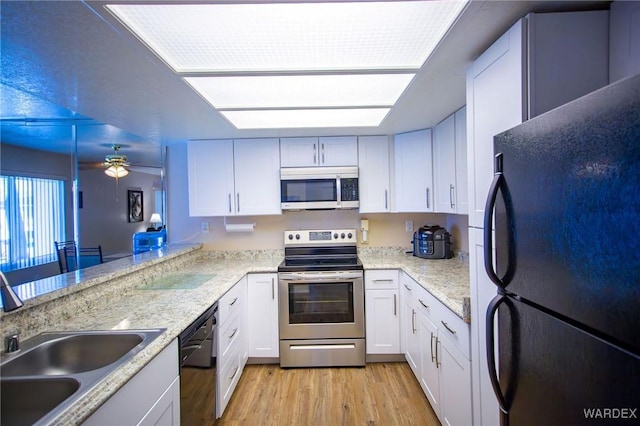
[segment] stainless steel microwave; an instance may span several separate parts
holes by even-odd
[[[341,209],[355,209],[359,207],[358,169],[356,165],[347,167],[317,167],[281,168],[281,210]]]

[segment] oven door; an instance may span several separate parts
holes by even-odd
[[[362,271],[333,271],[331,272],[307,272],[279,273],[279,330],[281,339],[320,339],[343,338],[364,338],[365,334],[364,313],[364,294],[363,275]]]

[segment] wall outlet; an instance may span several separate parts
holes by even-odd
[[[413,221],[411,220],[406,220],[405,223],[405,228],[406,232],[413,232],[414,228],[413,227]]]
[[[209,222],[201,222],[201,232],[204,233],[209,233]]]

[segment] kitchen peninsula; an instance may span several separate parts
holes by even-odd
[[[248,273],[275,273],[283,255],[279,250],[223,252],[204,251],[199,244],[172,246],[159,250],[101,265],[94,270],[90,269],[58,278],[42,280],[42,286],[49,280],[62,281],[67,280],[69,284],[49,293],[26,300],[23,308],[10,313],[0,313],[0,326],[5,334],[17,332],[23,340],[46,331],[63,330],[67,331],[166,328],[165,332],[148,346],[65,411],[56,420],[55,424],[80,424],[165,348],[194,320],[222,296]],[[378,250],[365,249],[362,258],[365,269],[403,269],[460,317],[464,317],[462,307],[469,291],[467,263],[456,259],[442,261],[413,259],[398,248]],[[181,279],[195,274],[201,279],[193,281]],[[23,289],[17,287],[18,294],[24,297]]]

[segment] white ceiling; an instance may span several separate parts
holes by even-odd
[[[1,92],[0,111],[2,142],[67,153],[72,138],[67,124],[72,121],[78,124],[78,148],[80,159],[86,161],[101,161],[112,143],[123,144],[122,151],[133,164],[160,165],[160,146],[192,139],[242,138],[259,137],[394,134],[433,126],[465,103],[465,72],[470,63],[519,18],[532,11],[576,10],[607,7],[608,2],[562,1],[472,1],[460,18],[380,126],[376,128],[237,130],[103,9],[103,1],[1,1]],[[24,125],[25,120],[39,122],[37,126]]]

